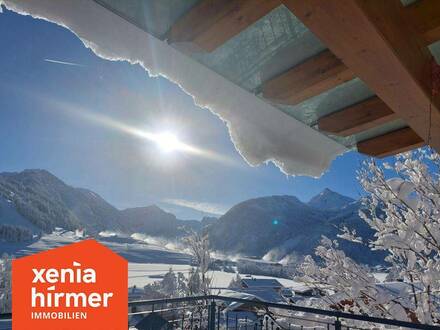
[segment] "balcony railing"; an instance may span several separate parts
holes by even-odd
[[[128,303],[130,317],[136,319],[134,326],[149,317],[153,320],[149,326],[144,323],[144,327],[138,330],[160,330],[164,329],[197,330],[205,329],[210,330],[246,330],[288,330],[300,329],[304,330],[319,329],[343,330],[357,329],[361,330],[374,329],[436,329],[440,330],[440,326],[429,325],[347,313],[286,304],[273,303],[215,295],[201,296],[153,300],[132,301]],[[1,322],[12,318],[12,314],[0,314],[0,329],[10,329],[10,323]],[[154,319],[162,321],[162,325],[156,326]]]
[[[319,309],[294,305],[273,303],[215,295],[153,300],[133,301],[129,302],[130,316],[136,316],[139,321],[144,317],[153,315],[168,322],[160,328],[150,328],[155,330],[162,329],[189,329],[194,330],[198,329],[217,330],[223,329],[258,330],[329,329],[333,330],[350,329],[440,329],[440,326],[436,326],[354,314],[330,310]]]

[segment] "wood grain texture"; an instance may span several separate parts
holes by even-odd
[[[306,1],[298,0],[285,0],[284,4],[319,38],[328,46],[331,51],[343,61],[359,78],[421,137],[435,149],[440,152],[440,109],[438,97],[432,99],[431,92],[431,69],[432,57],[420,36],[407,23],[403,15],[404,8],[399,0],[310,0]]]
[[[289,70],[277,77],[266,82],[262,87],[262,91],[263,97],[280,103],[294,105],[314,96],[318,95],[328,90],[354,78],[353,72],[346,67],[331,51],[326,50]]]
[[[328,115],[323,117],[318,120],[318,126],[320,130],[337,135],[343,136],[347,136],[359,133],[375,127],[398,119],[398,117],[384,102],[377,97],[373,97],[369,99]]]
[[[173,43],[184,42],[193,43],[199,48],[208,52],[211,52],[270,12],[277,7],[281,5],[281,0],[202,0],[172,26],[167,36],[168,42]]]
[[[412,129],[408,127],[391,132],[365,141],[359,142],[357,146],[358,151],[364,154],[381,158],[393,155],[423,146],[425,144],[424,140],[417,135]]]

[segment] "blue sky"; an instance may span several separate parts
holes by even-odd
[[[149,205],[155,203],[174,211],[181,217],[198,216],[173,204],[186,205],[215,212],[220,212],[243,200],[260,196],[286,194],[296,196],[306,201],[327,187],[342,194],[357,198],[362,191],[355,178],[355,173],[364,157],[354,152],[339,157],[321,179],[302,177],[287,177],[272,164],[255,168],[248,166],[233,147],[224,124],[207,110],[196,107],[191,98],[173,84],[162,78],[151,78],[138,66],[102,60],[86,49],[77,37],[69,31],[50,23],[4,11],[0,16],[1,45],[0,66],[0,171],[18,171],[30,168],[47,169],[70,185],[92,189],[118,208]],[[185,142],[219,154],[232,160],[227,164],[213,160],[179,153],[164,153],[154,144],[85,118],[84,114],[107,117],[130,126],[157,131],[173,131]],[[73,63],[78,65],[60,64],[52,61]]]

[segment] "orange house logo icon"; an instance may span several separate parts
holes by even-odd
[[[87,240],[81,242],[15,260],[12,266],[12,294],[13,330],[26,330],[30,329],[47,330],[87,330],[91,329],[104,330],[119,330],[128,328],[128,265],[127,261],[104,246],[93,240]]]

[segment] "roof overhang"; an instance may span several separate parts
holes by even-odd
[[[434,42],[440,39],[440,2],[433,0],[406,1],[392,0],[381,1],[343,0],[199,0],[163,1],[67,0],[2,0],[8,9],[63,25],[72,31],[99,56],[111,60],[123,60],[142,65],[151,76],[161,75],[174,82],[195,99],[195,103],[219,116],[226,124],[235,147],[249,164],[256,165],[272,160],[284,173],[319,177],[335,157],[349,150],[358,150],[366,154],[382,157],[430,143],[437,151],[440,146],[440,116],[437,98],[433,94],[433,56],[440,54],[440,44]]]

